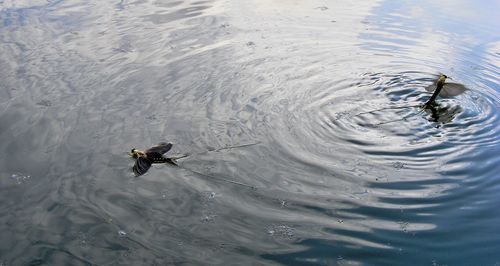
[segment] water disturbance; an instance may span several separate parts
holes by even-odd
[[[230,1],[220,0],[192,1],[0,0],[0,265],[499,265],[500,143],[500,37],[497,1],[357,1]],[[172,165],[153,165],[145,175],[135,178],[131,170],[133,162],[127,155],[131,148],[145,149],[164,141],[175,144],[169,154],[193,154]],[[419,108],[431,95],[426,89],[441,72],[470,89],[457,97],[436,99],[440,107],[433,112]],[[249,143],[259,144],[230,149],[221,148]],[[255,188],[224,182],[219,179],[232,180]]]

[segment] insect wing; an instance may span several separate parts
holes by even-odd
[[[429,92],[434,92],[437,86],[438,81],[440,77],[440,74],[435,74],[433,79],[432,80],[432,84],[427,86],[426,88],[425,86],[425,90]]]
[[[139,157],[136,161],[132,169],[133,171],[136,176],[140,176],[144,174],[148,171],[151,166],[151,162],[147,159],[142,157]]]
[[[460,95],[461,94],[467,90],[467,88],[463,85],[456,83],[445,83],[441,92],[440,91],[440,96],[444,97],[448,97]]]
[[[431,84],[433,85],[430,85],[426,87],[425,88],[426,91],[430,92],[434,92],[434,91],[436,88],[436,84]]]
[[[167,152],[172,148],[173,144],[169,143],[161,142],[163,143],[160,143],[156,146],[149,148],[151,149],[146,150],[146,153],[158,153],[161,155]]]

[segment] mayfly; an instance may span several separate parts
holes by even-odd
[[[466,91],[468,89],[464,85],[456,83],[449,82],[445,82],[448,77],[442,73],[434,84],[427,87],[426,86],[426,90],[430,92],[434,91],[432,95],[429,99],[423,106],[423,108],[428,108],[436,104],[436,99],[438,96],[443,97],[451,97],[459,95]]]
[[[356,115],[366,114],[388,109],[401,109],[415,107],[421,107],[420,111],[414,114],[398,119],[380,123],[375,125],[380,125],[405,120],[410,117],[418,114],[426,110],[431,110],[432,113],[437,113],[433,111],[438,107],[436,100],[438,96],[446,98],[456,96],[461,94],[467,90],[465,86],[461,84],[450,82],[446,82],[446,79],[452,79],[444,74],[440,74],[437,80],[431,85],[425,88],[428,92],[433,92],[432,96],[422,105],[420,104],[416,105],[402,106],[391,107],[378,109],[366,112],[363,112]]]
[[[140,176],[146,173],[150,168],[154,164],[168,164],[180,167],[177,163],[177,160],[190,156],[190,154],[183,155],[170,157],[165,157],[164,154],[168,152],[172,148],[173,144],[164,142],[150,148],[144,151],[134,148],[127,154],[136,160],[134,165],[132,169],[135,175],[136,176]],[[182,167],[184,169],[200,175],[217,179],[234,184],[235,184],[252,188],[256,187],[239,182],[219,177],[203,174],[193,170]],[[237,148],[255,145],[260,143],[259,142],[255,143],[247,144],[235,146],[230,146],[213,150],[202,152],[196,154],[201,154],[209,152],[214,152],[227,149]]]

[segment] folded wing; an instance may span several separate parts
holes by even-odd
[[[136,161],[132,169],[134,173],[136,176],[140,176],[144,174],[148,171],[152,164],[148,159],[141,157],[139,157]]]
[[[146,155],[148,153],[158,153],[162,155],[167,152],[172,148],[173,144],[164,142],[162,142],[155,146],[150,148],[145,151]]]

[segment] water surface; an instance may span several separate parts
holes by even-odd
[[[496,12],[500,7],[497,1],[364,1],[360,4],[349,1],[162,1],[0,0],[0,236],[0,265],[499,265],[500,143],[499,102],[500,23]],[[181,167],[155,166],[143,177],[133,177],[126,152],[133,148],[146,148],[163,140],[175,143],[171,154],[198,153],[179,162]],[[423,112],[417,107],[431,96],[426,90],[438,73],[444,73],[471,89],[458,97],[438,100],[442,109],[437,113]],[[202,153],[222,147],[259,142],[253,146]],[[252,185],[254,190],[215,179],[224,178]]]

